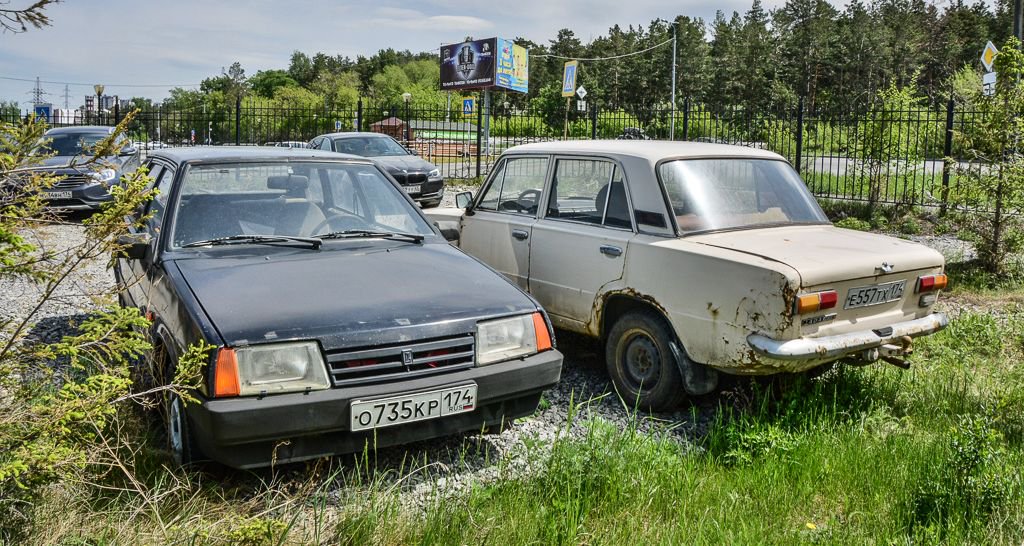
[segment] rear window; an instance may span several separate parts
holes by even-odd
[[[800,224],[823,224],[828,220],[796,172],[785,162],[767,159],[718,158],[668,161],[658,166],[658,176],[672,207],[679,234],[704,231]]]

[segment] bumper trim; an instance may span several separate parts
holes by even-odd
[[[798,360],[821,360],[836,359],[868,349],[876,348],[886,344],[896,342],[903,337],[917,337],[932,334],[948,326],[948,317],[943,313],[934,313],[922,318],[903,322],[891,325],[891,331],[881,332],[888,335],[881,336],[875,331],[869,330],[838,335],[814,338],[800,338],[792,340],[780,341],[758,334],[752,334],[747,337],[748,344],[757,354],[770,358],[789,361]]]

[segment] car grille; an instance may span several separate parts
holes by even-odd
[[[405,185],[408,184],[420,184],[425,183],[428,179],[427,174],[423,173],[393,173],[394,178],[401,184]]]
[[[327,352],[327,358],[333,385],[338,387],[369,383],[399,380],[474,367],[475,358],[475,338],[470,334],[460,336],[389,347],[350,351]]]
[[[74,188],[94,181],[92,178],[84,175],[70,175],[55,183],[52,187],[55,188]]]

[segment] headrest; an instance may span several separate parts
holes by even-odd
[[[309,182],[308,176],[296,175],[276,175],[267,177],[267,185],[268,189],[277,190],[284,190],[288,193],[303,192],[308,188]]]

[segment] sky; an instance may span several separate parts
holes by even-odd
[[[655,18],[672,19],[676,14],[713,20],[716,10],[744,12],[752,0],[527,0],[480,2],[457,0],[392,1],[306,0],[299,2],[260,0],[63,0],[47,9],[52,26],[19,34],[0,33],[0,77],[34,79],[83,84],[70,86],[71,108],[80,105],[95,83],[105,84],[107,95],[164,98],[169,87],[195,85],[238,60],[249,75],[263,69],[286,68],[292,51],[350,56],[370,55],[381,49],[435,51],[441,44],[460,41],[465,37],[522,37],[545,44],[562,28],[571,28],[584,43],[606,33],[610,26],[646,25]],[[0,79],[0,100],[13,100],[28,108],[34,83]],[[64,84],[43,83],[47,101],[63,108]],[[31,0],[13,0],[7,7],[25,7]],[[782,0],[763,0],[766,10],[781,4]]]

